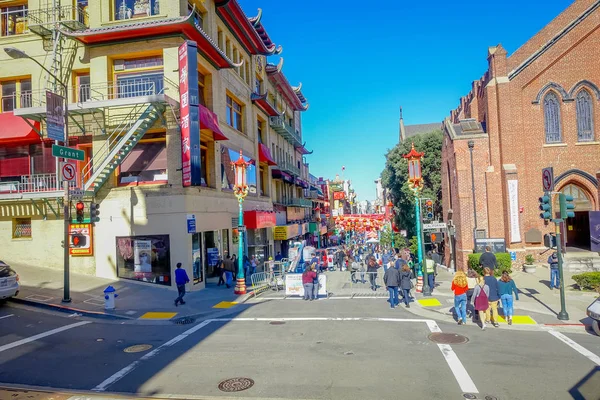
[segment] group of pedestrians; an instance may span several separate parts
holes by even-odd
[[[479,275],[474,270],[469,270],[469,276],[463,271],[457,271],[452,279],[451,289],[454,293],[454,307],[457,317],[458,325],[463,325],[467,323],[467,304],[471,305],[477,313],[481,328],[483,331],[490,322],[494,327],[498,327],[498,305],[501,301],[504,317],[510,326],[514,312],[513,304],[514,299],[519,300],[518,291],[515,283],[507,271],[503,271],[500,278],[496,279],[494,275],[494,270],[486,266],[483,269],[483,276]],[[469,292],[471,293],[469,300]]]
[[[413,286],[412,279],[413,281],[413,274],[410,268],[407,264],[404,264],[401,269],[393,267],[387,269],[384,275],[384,281],[389,293],[389,301],[391,309],[398,307],[400,303],[399,296],[400,291],[401,291],[404,303],[406,308],[410,308],[410,301],[411,297],[410,292]]]
[[[306,266],[304,271],[302,275],[302,280],[304,291],[304,295],[303,299],[306,301],[312,301],[319,298],[318,297],[319,282],[318,279],[317,266],[319,265],[319,261],[315,253],[313,253],[312,258]]]

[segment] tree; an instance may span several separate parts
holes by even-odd
[[[406,247],[406,240],[403,236],[396,232],[393,232],[388,229],[383,229],[380,234],[380,244],[384,246],[392,246],[392,242],[393,240],[394,248],[398,249],[402,249]]]
[[[411,137],[411,141],[406,141],[397,145],[386,154],[386,165],[381,175],[382,179],[382,185],[388,190],[393,202],[397,227],[407,230],[407,237],[416,236],[414,194],[407,184],[408,176],[408,163],[402,156],[409,152],[413,143],[417,151],[426,153],[421,161],[423,182],[424,186],[421,194],[421,198],[431,198],[434,202],[434,214],[441,215],[442,211],[441,198],[441,155],[443,135],[440,129],[429,133]]]

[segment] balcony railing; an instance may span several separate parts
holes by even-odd
[[[12,181],[0,182],[0,195],[5,194],[17,194],[53,192],[61,191],[63,189],[62,182],[58,181],[56,174],[35,174],[33,175],[25,175],[21,176],[20,181]],[[68,186],[75,188],[76,186],[76,182],[70,182]]]
[[[312,206],[312,201],[307,199],[297,198],[293,198],[288,200],[288,204],[286,205],[298,207],[311,208]]]
[[[89,27],[89,16],[85,8],[77,5],[66,5],[61,6],[45,8],[34,10],[30,10],[28,15],[29,19],[29,28],[32,32],[44,36],[50,35],[55,18],[57,22],[72,30],[81,30]]]
[[[26,7],[18,9],[10,10],[10,8],[7,8],[0,12],[0,19],[1,23],[0,32],[0,36],[10,36],[22,34],[27,33],[29,30],[28,11]]]
[[[293,164],[293,163],[285,161],[282,161],[277,163],[279,167],[279,168],[296,176],[300,176],[300,169]]]
[[[77,103],[81,104],[85,102],[111,100],[149,96],[160,94],[165,90],[165,81],[164,77],[158,77],[154,76],[145,78],[134,78],[112,82],[91,85],[87,84],[68,88],[71,95],[75,94]],[[13,93],[13,100],[14,108],[43,107],[46,103],[46,88],[41,90],[22,92],[20,95],[20,104],[17,103],[17,93]]]
[[[281,116],[277,116],[275,117],[270,117],[270,124],[273,129],[280,134],[287,140],[293,144],[301,144],[301,140],[299,135],[295,131],[293,127],[287,123],[285,119]]]

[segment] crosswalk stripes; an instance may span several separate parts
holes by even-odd
[[[76,323],[64,326],[48,331],[26,338],[4,345],[0,347],[0,352],[1,352],[29,343],[33,342],[45,337],[49,336],[71,329],[81,326],[86,325],[91,323],[91,321],[82,321]]]

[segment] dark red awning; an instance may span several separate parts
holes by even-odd
[[[37,143],[41,143],[41,138],[31,126],[22,118],[14,115],[13,112],[0,113],[0,145],[4,146],[11,145],[24,145]],[[30,121],[39,132],[40,122]]]
[[[207,130],[211,131],[213,135],[213,139],[216,141],[228,140],[228,138],[224,135],[220,129],[219,125],[218,116],[207,108],[201,105],[200,104],[199,108],[200,130]]]
[[[267,146],[261,143],[259,143],[259,162],[263,162],[268,164],[270,166],[278,165],[277,164],[273,159]]]

